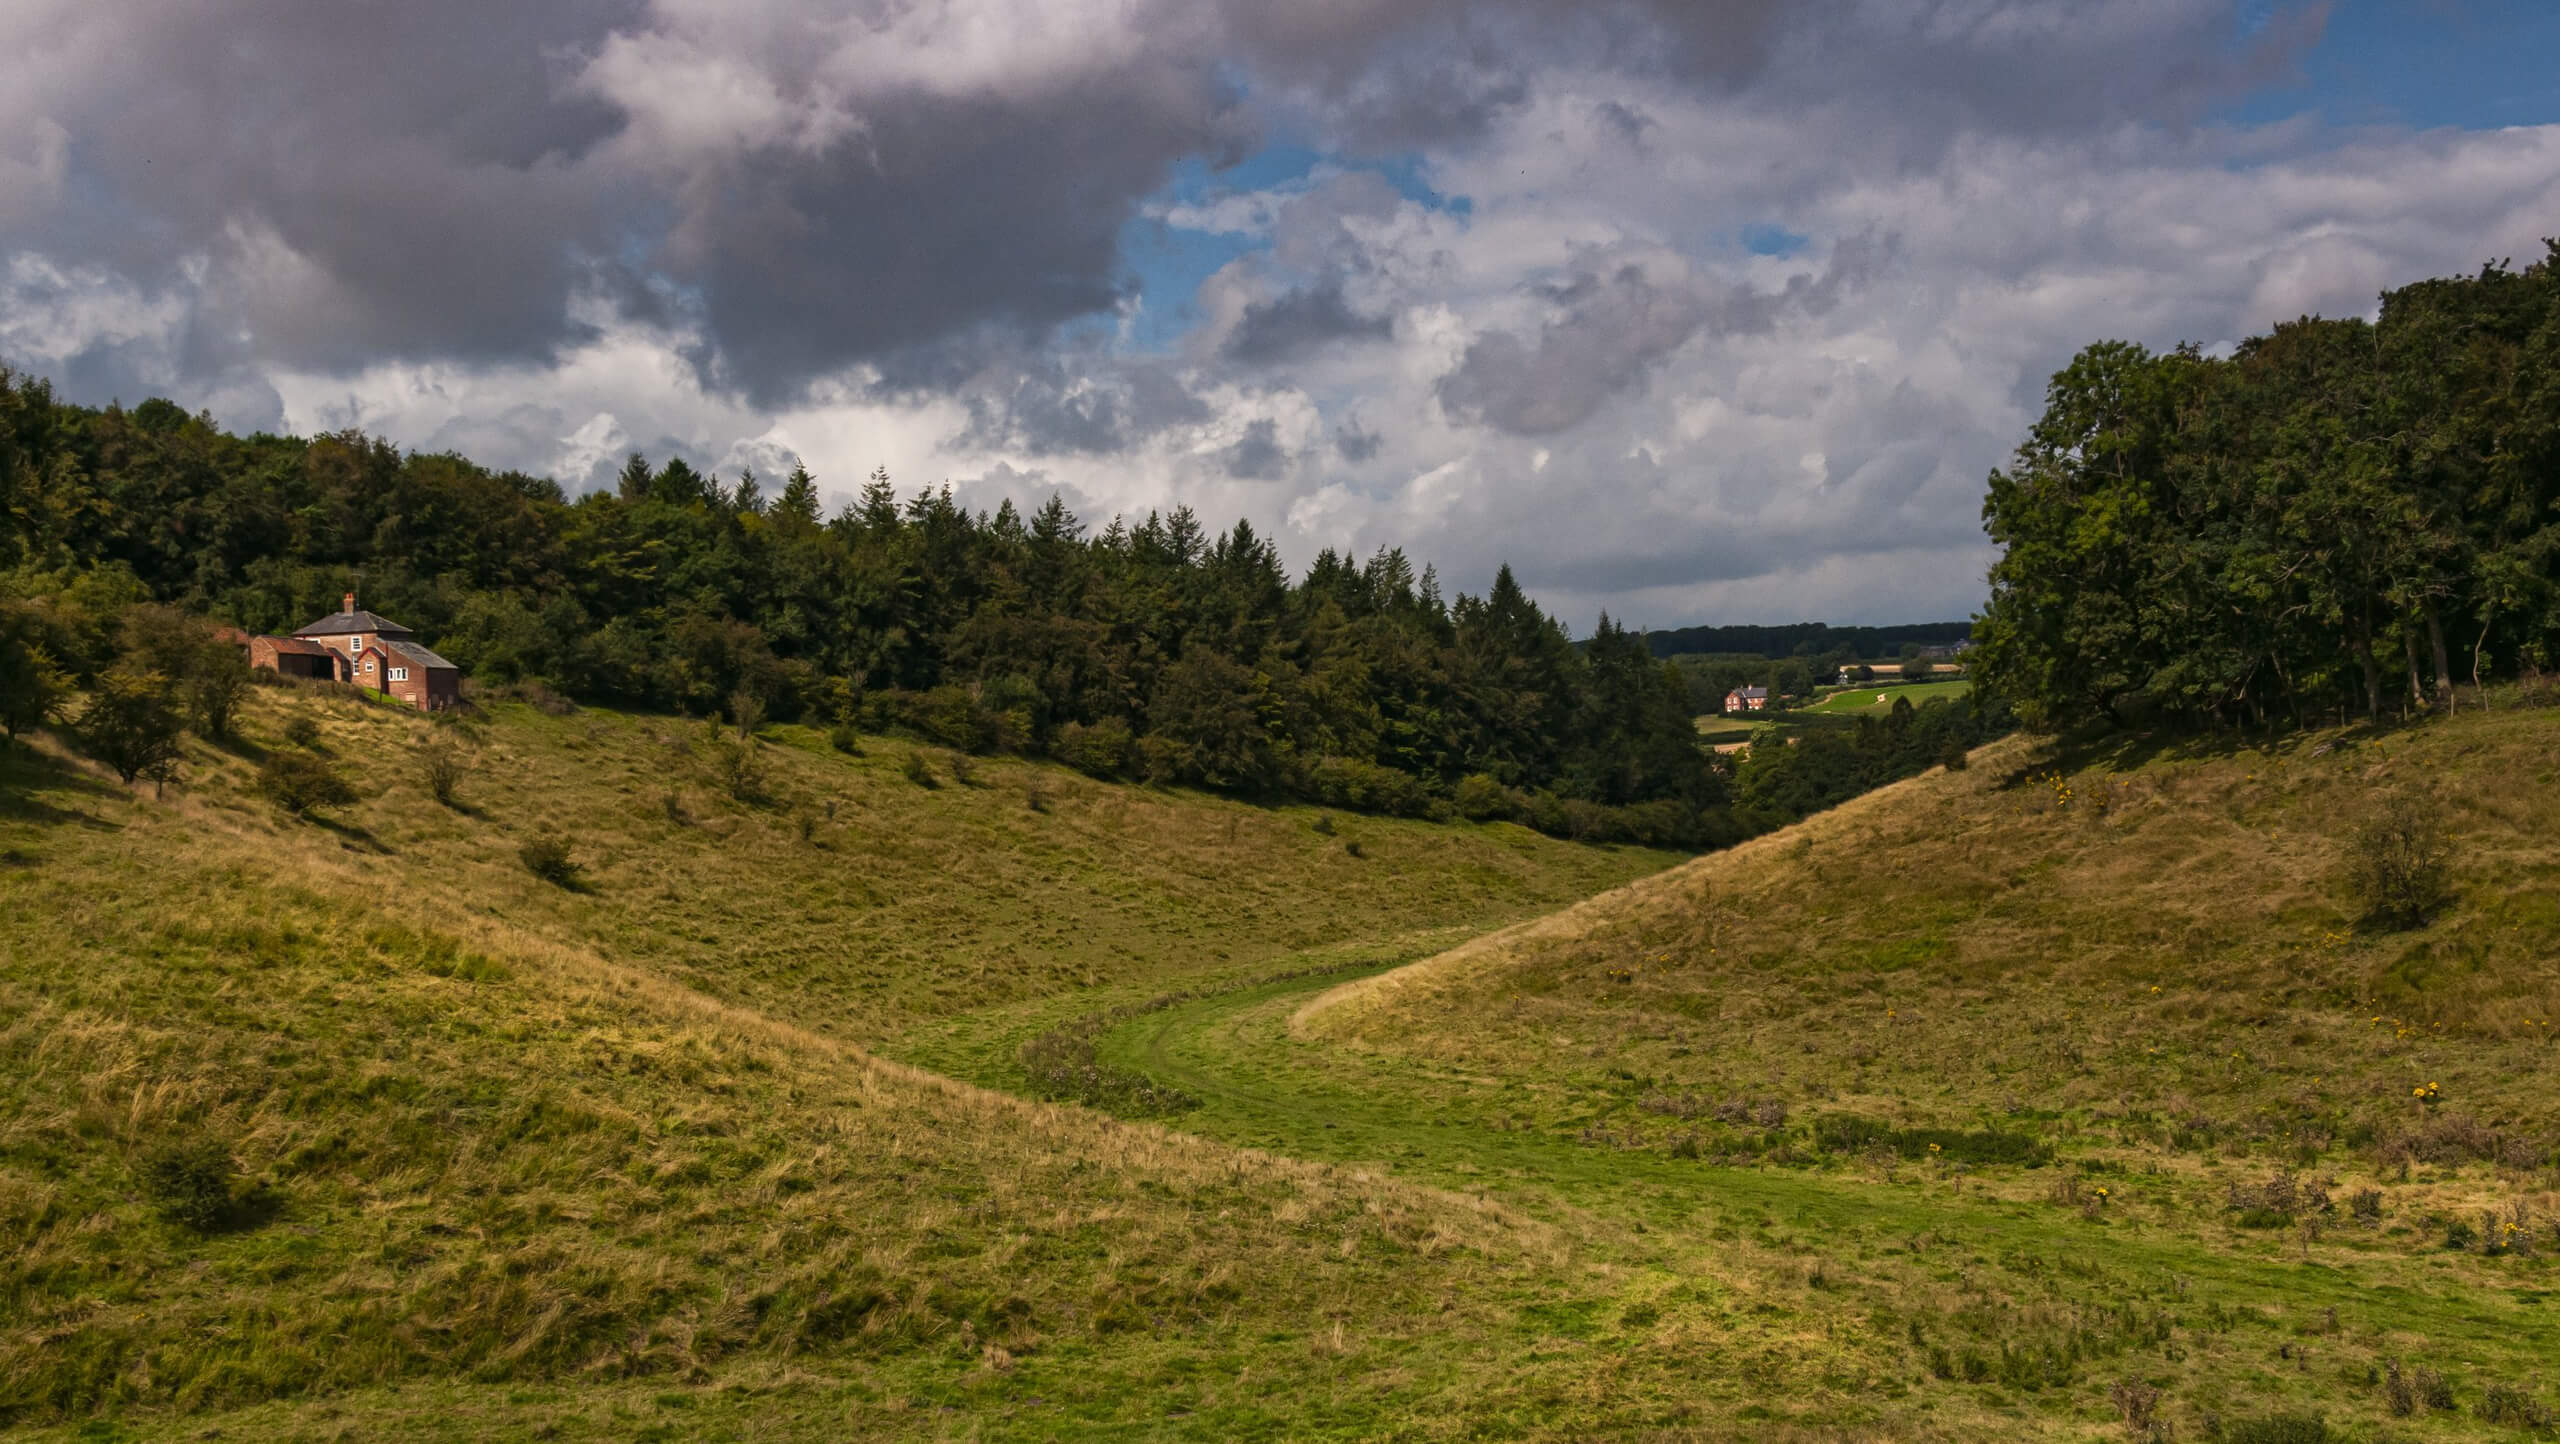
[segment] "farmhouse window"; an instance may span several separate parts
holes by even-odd
[[[408,669],[404,667],[394,667],[389,670],[389,680],[397,682],[408,680]]]

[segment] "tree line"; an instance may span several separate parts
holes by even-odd
[[[1970,637],[1970,621],[1943,622],[1878,626],[1837,626],[1816,622],[1769,625],[1706,625],[1646,632],[1645,639],[1654,656],[1667,659],[1683,655],[1751,656],[1774,661],[1787,658],[1830,659],[1834,671],[1842,660],[1851,661],[1902,656],[1906,646],[1951,646]]]
[[[723,482],[679,460],[630,459],[615,488],[570,500],[551,480],[484,468],[454,454],[407,454],[364,434],[234,436],[166,401],[97,409],[61,403],[42,379],[0,372],[0,584],[0,670],[90,690],[132,656],[125,619],[136,607],[164,605],[263,632],[291,632],[357,586],[366,607],[402,621],[487,688],[541,688],[600,703],[905,730],[958,749],[1047,754],[1092,772],[1393,812],[1508,816],[1571,835],[1707,847],[1741,837],[1728,772],[1696,742],[1686,684],[1608,617],[1579,644],[1502,569],[1484,594],[1444,597],[1436,575],[1389,548],[1361,561],[1327,551],[1294,580],[1249,523],[1211,534],[1187,508],[1089,530],[1056,497],[1032,512],[971,513],[943,487],[900,497],[878,472],[837,515],[823,515],[816,480],[798,469],[770,494],[752,474]]]
[[[2095,721],[2257,728],[2456,707],[2459,686],[2551,667],[2560,641],[2560,241],[2539,262],[2416,283],[2384,294],[2375,319],[2301,318],[2213,357],[2190,345],[2162,354],[2113,340],[2088,347],[2050,381],[2045,410],[2008,467],[1991,473],[1985,527],[2001,548],[1971,659],[1978,680],[2039,726]]]

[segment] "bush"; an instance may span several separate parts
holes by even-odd
[[[322,810],[352,805],[359,797],[354,787],[327,760],[313,753],[280,751],[270,754],[257,776],[260,793],[297,818]]]
[[[2280,1414],[2226,1423],[2221,1436],[2226,1444],[2326,1444],[2335,1437],[2321,1417],[2307,1414]]]
[[[974,763],[966,753],[952,753],[946,759],[946,766],[954,781],[964,786],[975,785]]]
[[[174,772],[183,717],[171,694],[169,681],[162,673],[119,667],[103,674],[79,721],[78,734],[86,750],[115,769],[128,786],[141,778],[163,783]]]
[[[1018,1055],[1033,1094],[1054,1101],[1072,1101],[1124,1117],[1162,1117],[1200,1107],[1200,1100],[1178,1088],[1158,1082],[1142,1074],[1104,1064],[1097,1057],[1094,1040],[1106,1018],[1091,1014],[1034,1037],[1020,1048]]]
[[[757,744],[750,735],[716,740],[712,756],[713,768],[723,788],[735,801],[748,804],[760,803],[767,797],[767,768]]]
[[[1521,820],[1527,816],[1528,810],[1524,799],[1488,774],[1478,773],[1463,778],[1455,788],[1454,807],[1460,815],[1472,821]]]
[[[435,801],[448,807],[457,807],[457,788],[467,769],[460,751],[450,743],[442,740],[434,740],[421,747],[418,760],[421,780]]]
[[[828,740],[834,751],[850,756],[861,756],[859,734],[851,723],[838,723],[829,731]]]
[[[299,714],[289,719],[283,727],[283,737],[292,745],[306,749],[316,749],[320,740],[320,729],[315,719],[306,714]]]
[[[236,1170],[230,1151],[221,1141],[206,1135],[163,1143],[144,1156],[137,1168],[142,1189],[168,1220],[204,1234],[217,1231],[232,1219],[234,1208],[233,1188]]]
[[[2531,1431],[2549,1431],[2555,1423],[2554,1410],[2517,1386],[2494,1384],[2487,1388],[2477,1409],[2478,1416],[2485,1422]]]
[[[2436,812],[2423,800],[2405,795],[2386,800],[2376,814],[2359,827],[2350,845],[2347,879],[2350,893],[2363,908],[2366,922],[2385,927],[2414,927],[2422,924],[2451,898],[2451,843]]]
[[[1128,725],[1115,719],[1107,719],[1091,724],[1069,723],[1060,729],[1050,749],[1052,755],[1062,763],[1093,776],[1106,779],[1116,778],[1129,772],[1135,759],[1135,742]]]
[[[573,888],[577,885],[581,868],[571,855],[570,846],[566,839],[555,834],[547,834],[528,840],[520,846],[519,855],[525,866],[537,877],[563,888]]]
[[[251,688],[251,674],[243,651],[231,644],[209,639],[198,648],[187,678],[187,698],[191,725],[202,737],[215,742],[229,741],[233,716]]]
[[[22,732],[55,719],[71,695],[71,676],[58,662],[43,619],[31,609],[0,603],[0,730],[13,740]]]
[[[920,751],[910,750],[906,755],[901,766],[901,773],[910,782],[927,789],[935,789],[939,784],[929,765]]]
[[[1307,772],[1305,785],[1319,802],[1351,810],[1407,817],[1427,817],[1434,809],[1436,801],[1423,781],[1405,772],[1353,758],[1330,756],[1318,760]]]
[[[1881,1148],[1908,1159],[1934,1158],[1970,1164],[2021,1164],[2033,1168],[2051,1161],[2052,1148],[2031,1136],[1992,1129],[1968,1131],[1929,1128],[1897,1129],[1879,1119],[1853,1114],[1833,1114],[1817,1119],[1813,1128],[1816,1146],[1827,1152],[1853,1155]]]

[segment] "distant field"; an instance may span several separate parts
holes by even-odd
[[[1704,714],[1696,719],[1696,726],[1701,739],[1711,743],[1733,742],[1746,739],[1752,731],[1772,720],[1767,714]]]
[[[1915,706],[1934,698],[1951,698],[1967,695],[1973,683],[1968,679],[1919,683],[1877,684],[1853,687],[1835,692],[1802,711],[1830,716],[1871,714],[1881,716],[1889,712],[1894,698],[1907,698]]]

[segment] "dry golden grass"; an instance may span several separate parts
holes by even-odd
[[[1577,886],[1575,868],[1624,873],[1646,862],[1489,830],[1353,823],[1372,856],[1357,863],[1292,814],[1059,781],[1035,814],[1002,763],[982,789],[915,790],[883,761],[771,747],[779,786],[834,790],[879,832],[795,828],[688,793],[697,815],[679,826],[637,781],[667,722],[512,714],[479,729],[464,813],[435,808],[405,765],[414,718],[290,689],[259,694],[253,739],[302,708],[324,717],[324,745],[373,795],[328,825],[291,821],[242,791],[254,757],[197,752],[180,789],[132,796],[50,745],[0,759],[0,1318],[0,1423],[139,1409],[149,1419],[408,1382],[704,1383],[748,1366],[961,1377],[985,1387],[1059,1350],[1120,1361],[1083,1371],[1101,1416],[1135,1407],[1112,1373],[1201,1348],[1244,1347],[1278,1375],[1329,1368],[1305,1342],[1356,1310],[1379,1339],[1480,1333],[1485,1312],[1442,1308],[1487,1269],[1569,1248],[1548,1228],[1488,1202],[992,1093],[881,1060],[843,1038],[960,1000],[1178,967],[1180,940],[1254,918],[1268,927],[1238,953]],[[229,1226],[204,1237],[160,1218],[135,1166],[157,1144],[211,1137],[242,1174]],[[567,832],[588,868],[576,892],[534,879],[513,851],[536,828]],[[971,948],[1011,935],[996,961],[964,964]]]

